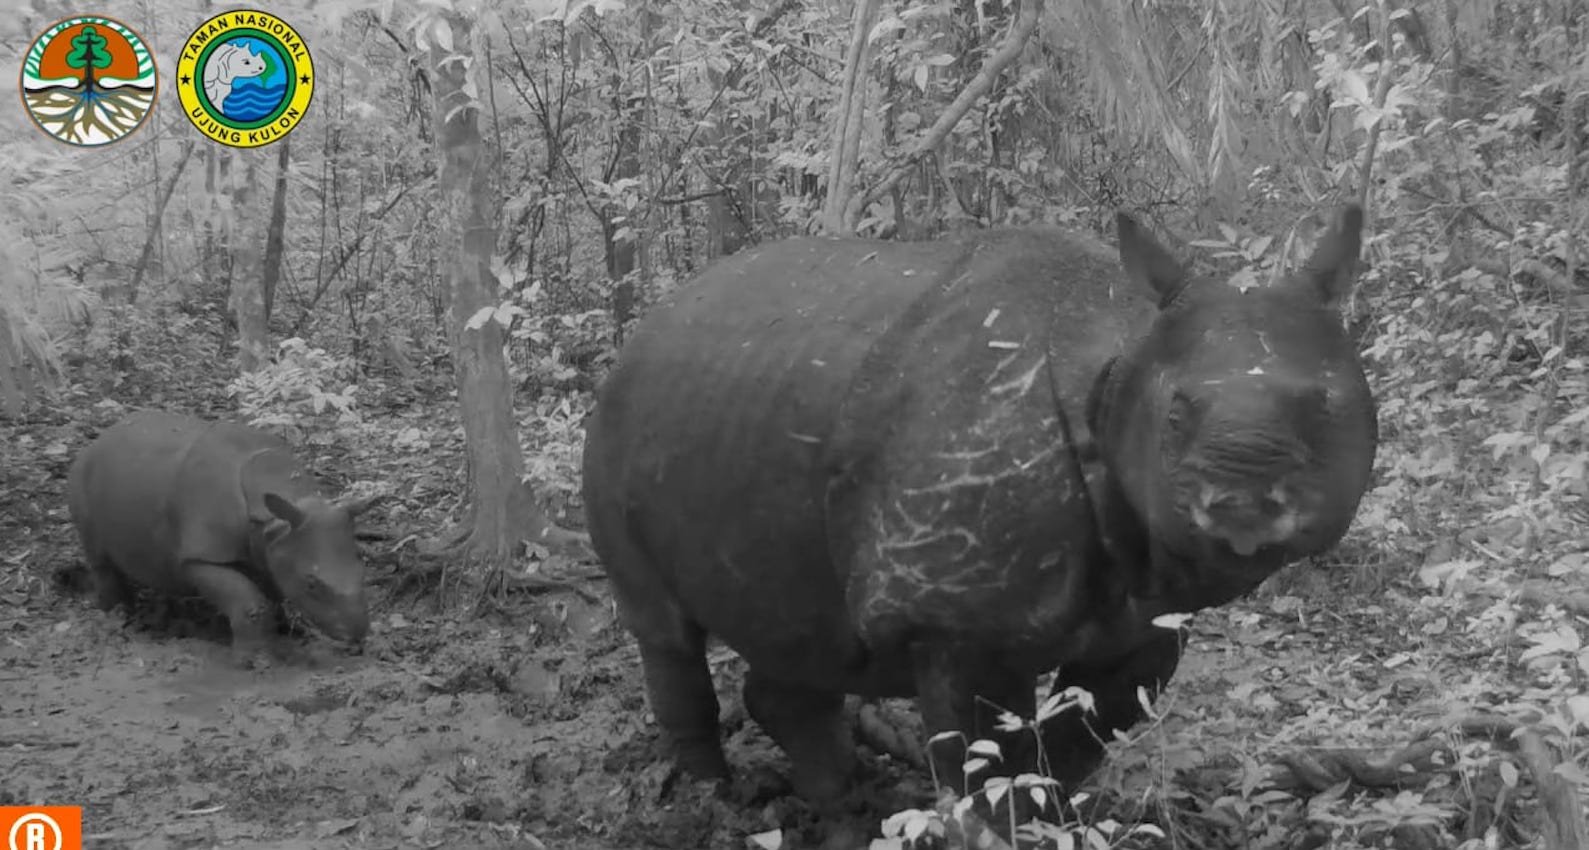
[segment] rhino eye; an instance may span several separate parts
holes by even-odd
[[[1325,420],[1328,414],[1330,397],[1329,388],[1325,386],[1313,386],[1300,393],[1290,401],[1288,405],[1291,416],[1291,425],[1302,434],[1309,434]]]
[[[1321,413],[1327,409],[1330,398],[1330,388],[1324,385],[1314,387],[1304,395],[1304,404],[1310,412]]]
[[[1189,423],[1194,410],[1194,405],[1192,401],[1183,390],[1178,388],[1173,391],[1167,415],[1167,424],[1172,428],[1181,428]]]
[[[1173,393],[1165,418],[1165,429],[1166,447],[1177,453],[1184,451],[1190,444],[1195,429],[1196,405],[1192,398],[1178,387]]]

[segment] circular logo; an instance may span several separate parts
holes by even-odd
[[[178,94],[186,115],[203,134],[222,144],[244,148],[260,147],[282,138],[301,121],[310,103],[314,84],[312,61],[304,41],[292,27],[273,14],[254,10],[234,10],[212,17],[197,28],[187,40],[179,57],[177,70]]]
[[[144,124],[155,103],[158,79],[153,59],[143,38],[119,21],[97,16],[79,16],[61,20],[47,28],[32,43],[24,56],[19,87],[23,103],[33,122],[48,135],[70,144],[89,147],[117,142]]]
[[[34,812],[23,815],[14,821],[8,835],[8,846],[14,848],[41,848],[41,850],[62,850],[63,834],[61,827],[54,819],[44,813]],[[22,842],[17,841],[20,834],[25,836]]]

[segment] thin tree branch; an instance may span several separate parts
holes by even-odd
[[[129,302],[135,301],[140,284],[159,234],[163,231],[163,215],[176,186],[195,148],[195,144],[190,140],[184,144],[181,156],[173,170],[157,202],[153,225],[150,229],[140,253],[128,291]]]
[[[905,157],[894,162],[889,172],[878,184],[866,192],[851,199],[844,213],[844,233],[854,232],[866,207],[882,199],[924,158],[939,147],[952,129],[966,115],[979,99],[991,91],[999,75],[1018,58],[1037,26],[1042,7],[1042,0],[1022,0],[1019,14],[1004,42],[928,131]]]

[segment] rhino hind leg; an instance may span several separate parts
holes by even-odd
[[[693,624],[683,624],[669,632],[685,639],[680,643],[643,638],[638,639],[647,689],[654,714],[673,745],[676,764],[681,771],[701,779],[725,779],[730,773],[719,736],[719,702],[705,655],[705,632]]]
[[[792,764],[791,780],[797,793],[811,802],[820,805],[835,802],[848,785],[854,766],[853,734],[844,718],[844,694],[779,681],[758,673],[753,669],[747,673],[743,693],[747,712],[787,754]]]
[[[253,581],[229,565],[190,562],[184,565],[184,572],[191,586],[226,617],[230,628],[233,663],[243,667],[254,667],[268,664],[267,651],[270,637],[275,629],[277,607]]]
[[[616,533],[621,523],[605,509],[611,502],[587,496],[589,525],[592,541],[607,571],[622,622],[637,639],[651,709],[672,747],[677,769],[698,779],[719,780],[728,778],[729,770],[719,735],[719,702],[706,657],[706,631],[685,612],[660,578],[663,572],[638,541],[640,535]]]
[[[1093,694],[1095,711],[1085,715],[1078,711],[1067,711],[1047,721],[1042,728],[1042,736],[1052,775],[1069,792],[1074,792],[1079,784],[1088,778],[1103,760],[1106,743],[1114,738],[1113,730],[1128,730],[1146,716],[1137,694],[1138,686],[1146,689],[1149,699],[1156,698],[1173,675],[1178,664],[1182,647],[1182,637],[1177,631],[1161,630],[1159,634],[1124,657],[1099,665],[1069,665],[1060,671],[1053,686],[1056,691],[1071,686],[1083,687]]]

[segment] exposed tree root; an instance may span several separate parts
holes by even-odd
[[[563,528],[552,521],[538,504],[535,496],[529,485],[521,483],[512,493],[511,515],[517,519],[517,527],[521,529],[520,540],[528,544],[543,546],[552,554],[579,560],[592,560],[593,556],[590,549],[588,536],[583,533]]]
[[[596,561],[587,534],[558,526],[540,509],[530,488],[522,483],[511,491],[507,514],[508,539],[498,540],[493,534],[480,535],[473,510],[466,511],[461,520],[435,537],[423,538],[411,534],[391,545],[392,552],[413,545],[419,567],[385,581],[395,594],[434,590],[439,604],[460,573],[480,579],[465,583],[477,588],[481,595],[511,591],[534,592],[571,591],[594,603],[596,597],[579,583],[604,576],[600,569],[576,566]],[[539,564],[532,571],[514,568],[521,546],[527,546],[532,559]],[[556,562],[558,575],[544,575],[537,570]]]
[[[577,592],[588,596],[588,591],[579,585],[584,582],[603,580],[606,576],[601,569],[590,567],[581,567],[559,570],[555,576],[537,572],[503,571],[502,584],[504,589],[528,592],[557,591],[561,590]]]
[[[1520,598],[1526,603],[1543,607],[1553,604],[1571,613],[1582,616],[1589,616],[1589,593],[1564,590],[1558,582],[1531,581],[1525,583],[1520,592]]]
[[[1440,775],[1457,771],[1458,758],[1447,737],[1451,733],[1462,737],[1488,740],[1514,752],[1534,783],[1540,805],[1541,835],[1548,850],[1581,850],[1589,847],[1589,833],[1580,802],[1571,782],[1555,772],[1563,761],[1537,728],[1512,719],[1488,715],[1476,715],[1426,731],[1406,747],[1390,752],[1349,749],[1317,749],[1284,754],[1269,765],[1259,788],[1279,789],[1301,797],[1322,794],[1344,783],[1363,789],[1405,789],[1425,787]],[[1506,810],[1515,791],[1503,783],[1473,783],[1469,788],[1469,813],[1483,824],[1470,824],[1470,833],[1484,830],[1497,812]],[[1230,788],[1239,787],[1241,778],[1233,769],[1209,769],[1202,778]]]
[[[1498,716],[1478,715],[1461,721],[1457,727],[1465,736],[1486,738],[1497,744],[1514,750],[1534,781],[1541,806],[1544,823],[1541,831],[1547,850],[1578,850],[1589,846],[1589,826],[1585,820],[1582,804],[1570,780],[1556,771],[1562,762],[1553,745],[1549,744],[1536,727]]]
[[[1344,781],[1363,788],[1404,788],[1421,787],[1436,775],[1445,771],[1455,762],[1455,756],[1444,742],[1430,740],[1416,743],[1390,754],[1377,754],[1371,751],[1347,749],[1318,749],[1285,754],[1269,765],[1264,785],[1301,796],[1322,793]]]

